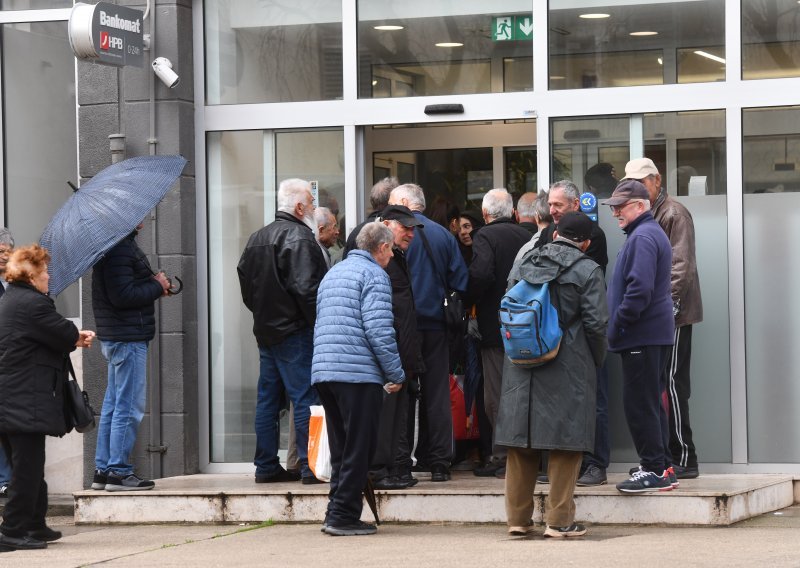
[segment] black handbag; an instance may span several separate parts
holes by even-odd
[[[80,433],[86,433],[91,431],[96,427],[95,414],[89,400],[88,394],[82,390],[75,377],[75,373],[70,359],[68,358],[68,369],[70,377],[65,381],[64,396],[64,410],[65,418],[69,430],[73,428]]]

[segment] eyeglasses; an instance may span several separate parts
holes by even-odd
[[[621,205],[617,206],[613,205],[610,206],[612,213],[617,213],[621,211],[629,205],[635,203],[636,203],[636,201],[630,200],[625,203]]]

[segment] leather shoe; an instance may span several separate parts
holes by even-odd
[[[21,537],[16,537],[8,536],[4,534],[0,534],[0,550],[4,551],[19,550],[34,550],[47,548],[47,543],[43,541],[32,538],[28,535]]]
[[[450,473],[445,465],[441,464],[433,464],[431,467],[431,482],[444,482],[450,480]]]
[[[679,479],[693,479],[699,477],[699,470],[698,466],[687,466],[673,465],[673,469],[676,477]]]
[[[299,481],[302,476],[298,473],[294,473],[281,468],[279,472],[271,476],[265,476],[255,475],[255,483],[269,483],[290,482]]]
[[[303,485],[321,484],[326,483],[312,475],[310,476],[304,476],[301,481]]]
[[[33,530],[28,531],[28,536],[34,539],[41,541],[50,542],[58,540],[63,536],[61,532],[54,530],[49,527],[45,526],[45,527]]]
[[[402,489],[406,488],[406,484],[399,481],[396,477],[392,476],[388,476],[373,482],[373,488],[377,490],[393,490]]]

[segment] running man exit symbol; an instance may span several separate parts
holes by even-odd
[[[512,40],[514,35],[513,23],[513,17],[509,16],[505,17],[500,17],[494,18],[493,37],[494,41],[503,41]]]

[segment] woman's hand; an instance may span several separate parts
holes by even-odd
[[[75,346],[82,348],[90,348],[95,337],[96,337],[96,333],[91,330],[79,330],[79,338],[76,342]]]

